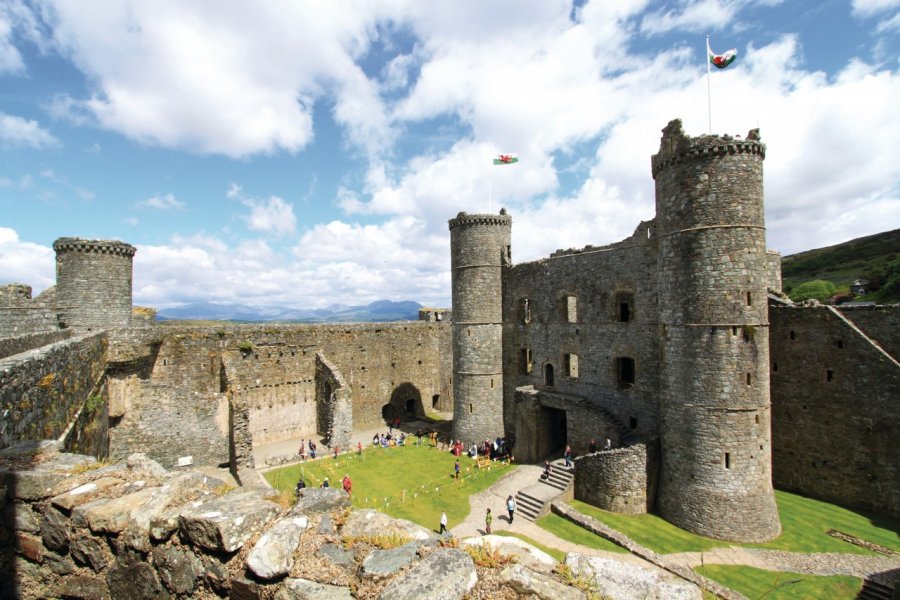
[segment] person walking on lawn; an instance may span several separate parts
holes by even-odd
[[[442,534],[447,532],[447,518],[446,513],[442,511],[440,519],[440,529],[439,533]]]
[[[486,512],[485,521],[485,528],[486,534],[490,535],[492,533],[491,528],[493,517],[492,513],[490,508],[487,508]]]
[[[509,515],[509,521],[510,525],[512,525],[516,508],[516,504],[514,499],[512,495],[509,495],[507,499],[507,508]]]

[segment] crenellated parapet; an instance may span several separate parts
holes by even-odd
[[[663,130],[663,136],[661,141],[660,152],[651,157],[651,171],[654,179],[660,171],[672,166],[693,161],[700,159],[704,160],[721,156],[740,154],[755,155],[761,159],[765,158],[766,146],[759,141],[759,132],[757,128],[749,131],[746,140],[736,139],[730,135],[704,135],[692,138],[684,133],[680,119],[673,119]]]
[[[458,228],[474,226],[511,226],[512,218],[507,214],[505,209],[502,209],[498,215],[484,214],[477,214],[469,215],[465,212],[459,212],[456,218],[449,220],[449,228],[451,231]]]
[[[94,253],[115,255],[129,257],[133,257],[136,252],[136,248],[129,244],[113,240],[92,240],[77,238],[63,237],[56,240],[53,245],[54,251],[58,254],[66,252]]]

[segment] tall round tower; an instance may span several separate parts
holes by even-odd
[[[468,215],[463,212],[449,222],[451,236],[453,371],[454,416],[452,437],[468,444],[505,435],[503,415],[502,328],[502,271],[510,265],[511,217],[502,209],[499,215],[482,214]]]
[[[762,163],[766,152],[755,129],[744,140],[709,135],[691,138],[684,134],[680,120],[672,120],[663,131],[659,153],[652,157],[652,173],[656,183],[657,230],[659,243],[658,276],[661,345],[660,410],[661,458],[658,510],[664,518],[684,529],[719,539],[750,542],[773,539],[781,530],[772,487],[767,302],[767,263],[764,220]]]
[[[132,270],[135,247],[118,241],[88,240],[77,238],[58,238],[53,246],[56,253],[57,307],[59,321],[62,326],[89,331],[130,325],[132,310]]]

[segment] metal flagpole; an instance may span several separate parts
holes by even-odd
[[[493,156],[489,165],[489,202],[488,213],[492,213],[492,180],[494,168],[493,167]]]
[[[711,51],[709,41],[709,35],[706,35],[706,45],[707,49],[706,62],[707,69],[708,99],[708,122],[710,136],[712,134],[711,119],[711,101],[710,66],[710,61]]]

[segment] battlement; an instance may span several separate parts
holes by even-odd
[[[133,257],[136,252],[136,248],[129,244],[113,240],[91,240],[79,238],[75,238],[63,237],[56,240],[53,245],[54,250],[57,254],[67,252],[95,253],[117,255],[128,257]]]
[[[759,129],[753,129],[748,132],[746,139],[735,138],[727,134],[722,136],[714,135],[703,135],[693,138],[689,137],[683,132],[681,119],[673,119],[663,131],[659,153],[651,156],[651,171],[654,179],[660,171],[676,164],[689,162],[702,158],[738,154],[758,155],[764,160],[766,147],[759,140]]]
[[[459,212],[456,218],[449,220],[449,230],[475,225],[488,225],[511,226],[512,222],[511,216],[507,214],[506,209],[501,209],[499,215],[487,214],[477,214],[469,215],[465,212]]]

